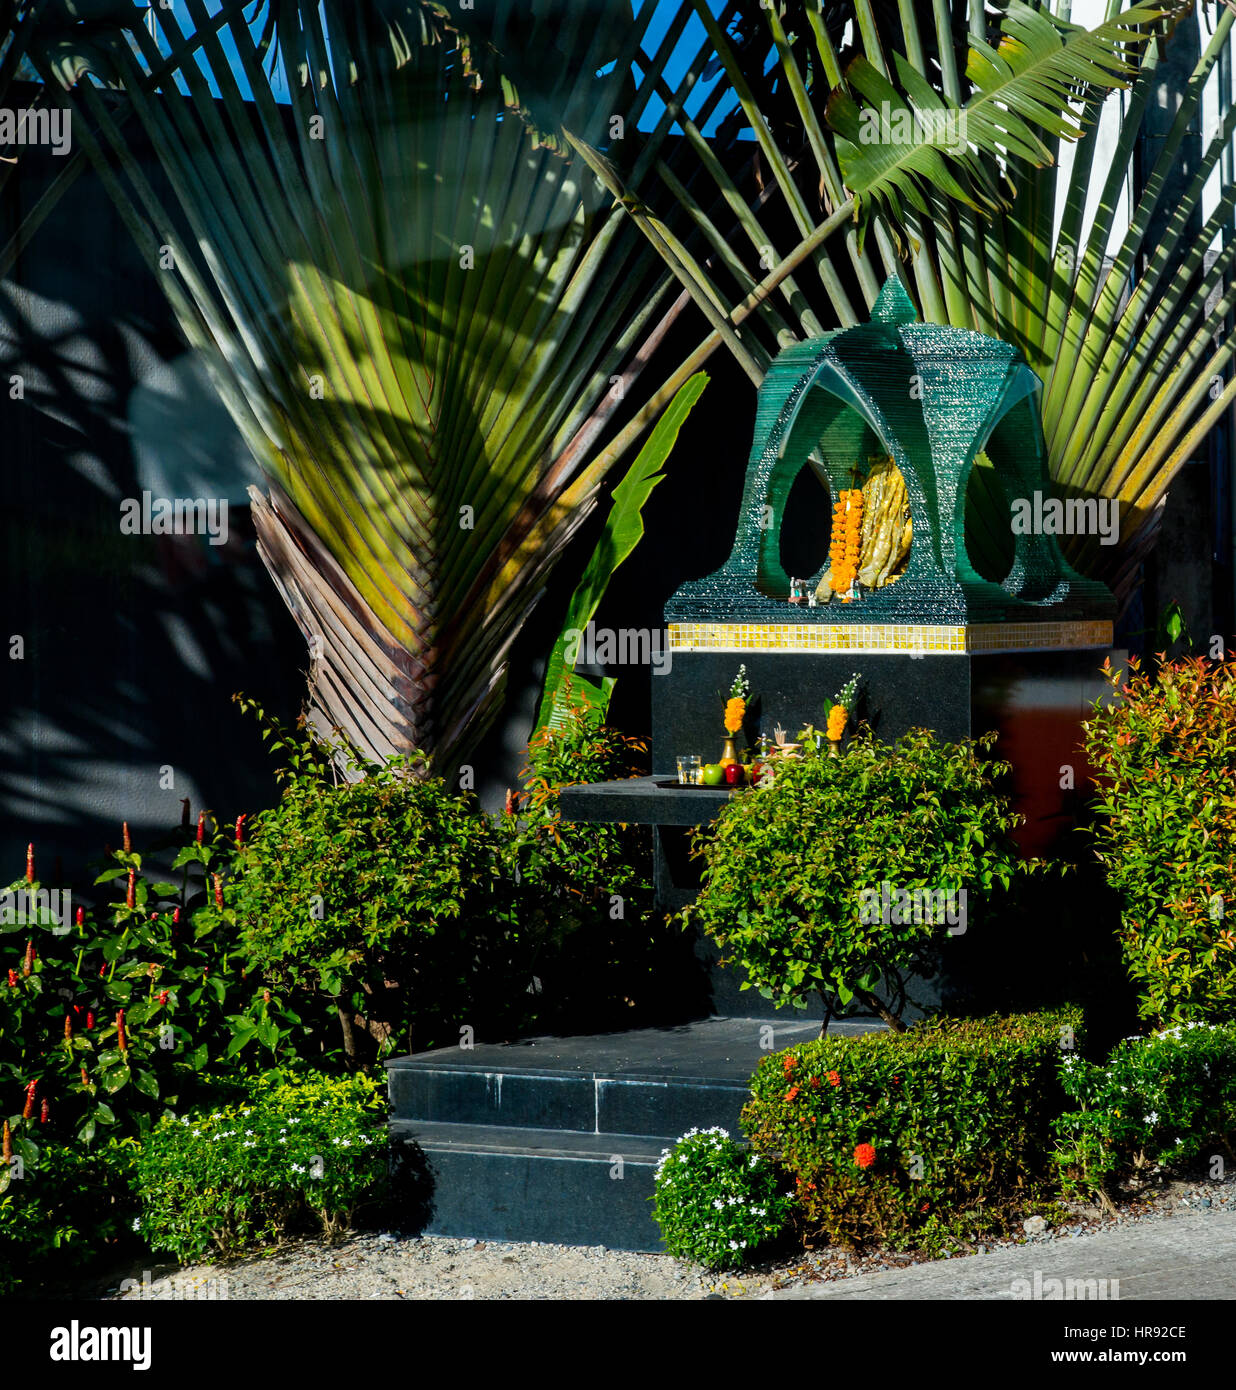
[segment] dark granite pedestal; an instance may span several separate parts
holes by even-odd
[[[999,737],[991,756],[1013,764],[1006,791],[1025,822],[1016,835],[1024,854],[1046,854],[1073,825],[1079,788],[1086,786],[1087,770],[1080,745],[1081,724],[1108,689],[1100,673],[1105,659],[1122,666],[1127,654],[1106,647],[1056,650],[928,653],[761,650],[676,653],[670,674],[653,680],[653,776],[564,789],[561,800],[563,818],[578,822],[624,822],[651,826],[658,904],[666,911],[680,910],[698,893],[700,863],[690,855],[690,829],[714,819],[734,791],[657,786],[672,776],[678,755],[697,754],[707,761],[720,756],[719,715],[739,664],[744,664],[753,694],[743,732],[748,746],[780,724],[791,739],[807,722],[822,727],[827,702],[856,671],[863,677],[856,717],[867,722],[880,740],[892,741],[913,727],[926,727],[950,741],[995,730]],[[742,971],[719,967],[717,947],[700,935],[695,942],[695,956],[708,967],[714,1013],[784,1018],[787,1014],[744,986]],[[913,982],[913,995],[919,1005],[936,1004],[947,985],[947,962],[942,980]],[[803,1018],[823,1018],[823,1005],[813,997]]]
[[[1105,657],[1122,666],[1128,654],[1105,647],[1068,650],[930,653],[919,656],[906,652],[676,651],[669,675],[652,681],[652,752],[654,777],[672,775],[678,755],[697,753],[707,761],[719,757],[723,739],[720,713],[740,662],[746,665],[752,697],[740,741],[751,747],[781,724],[790,739],[807,723],[823,728],[828,703],[855,671],[862,676],[856,719],[868,722],[879,739],[890,742],[913,727],[932,728],[941,739],[952,740],[996,730],[1000,737],[992,756],[1014,764],[1010,793],[1027,822],[1018,839],[1026,852],[1042,853],[1072,821],[1076,787],[1083,785],[1084,766],[1079,745],[1081,724],[1108,689],[1100,674]]]

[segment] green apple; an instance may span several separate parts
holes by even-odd
[[[702,780],[704,785],[714,787],[723,785],[725,780],[724,770],[719,764],[708,764],[702,768]]]

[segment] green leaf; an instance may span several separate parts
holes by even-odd
[[[234,1056],[250,1043],[258,1033],[258,1029],[255,1025],[237,1030],[224,1053],[225,1059]]]
[[[101,1078],[106,1091],[113,1094],[122,1089],[131,1079],[131,1073],[128,1065],[124,1064],[103,1073]]]
[[[674,446],[681,427],[710,379],[704,372],[697,372],[680,387],[621,482],[613,489],[610,512],[604,530],[570,602],[564,626],[549,656],[541,704],[534,727],[534,733],[553,721],[556,710],[566,703],[568,678],[571,690],[604,714],[614,682],[607,676],[599,685],[574,675],[573,651],[594,615],[613,575],[638,544],[644,533],[642,508],[653,490],[666,476],[661,471]]]
[[[136,1090],[152,1098],[158,1098],[158,1082],[154,1074],[148,1070],[138,1069],[132,1073],[132,1081]]]

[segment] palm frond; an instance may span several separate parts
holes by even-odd
[[[595,141],[631,94],[627,69],[596,75],[647,26],[622,5],[608,5],[597,25],[575,20],[548,35],[565,58],[548,79],[498,66],[503,34],[523,13],[502,5],[485,30],[445,22],[440,7],[386,0],[380,5],[284,0],[214,24],[203,0],[190,0],[156,12],[159,40],[139,24],[113,39],[106,53],[118,100],[85,75],[63,90],[86,150],[164,288],[189,342],[200,354],[271,486],[253,501],[261,553],[310,644],[310,716],[376,757],[425,747],[444,768],[466,755],[500,707],[510,646],[611,469],[636,436],[605,443],[607,423],[646,364],[645,342],[664,336],[671,279],[620,210],[611,208],[584,161],[552,133],[568,115]],[[120,110],[150,139],[173,197],[165,202],[134,160]]]

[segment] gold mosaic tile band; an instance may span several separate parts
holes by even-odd
[[[677,652],[740,652],[744,651],[956,653],[1041,651],[1112,646],[1113,626],[1109,620],[957,625],[885,624],[853,624],[669,623],[669,648]]]

